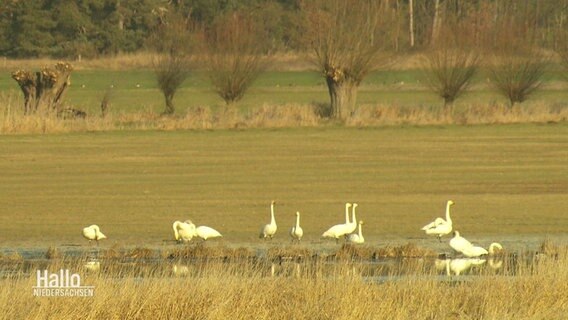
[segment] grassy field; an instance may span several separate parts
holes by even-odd
[[[153,245],[172,238],[171,222],[191,218],[196,224],[212,226],[224,234],[223,243],[256,242],[259,226],[268,222],[270,200],[277,200],[276,216],[279,227],[277,242],[289,242],[287,231],[293,224],[295,211],[301,211],[306,243],[317,242],[322,232],[332,225],[343,221],[344,202],[358,202],[367,242],[375,244],[394,239],[424,239],[419,227],[443,214],[447,199],[454,200],[453,214],[455,227],[471,239],[485,235],[495,240],[508,235],[554,236],[568,232],[567,199],[568,183],[568,124],[544,125],[448,126],[370,128],[363,129],[341,127],[196,131],[128,131],[35,135],[0,136],[0,241],[5,246],[42,246],[84,242],[79,232],[83,226],[98,223],[109,239],[105,244]]]
[[[151,70],[77,70],[71,76],[72,85],[67,94],[66,101],[68,105],[86,111],[92,115],[100,115],[100,103],[107,90],[113,85],[110,112],[114,114],[150,111],[160,113],[164,108],[163,96],[156,87],[155,76]],[[328,92],[322,77],[317,72],[303,71],[270,71],[261,75],[239,104],[240,108],[245,110],[265,104],[271,105],[298,104],[329,104]],[[430,107],[443,105],[441,99],[431,93],[424,84],[423,75],[420,70],[397,70],[372,73],[362,84],[358,96],[358,104],[382,104],[409,107]],[[193,74],[185,81],[174,100],[178,113],[185,113],[189,109],[201,106],[218,107],[224,103],[211,88],[206,76],[202,71]],[[547,75],[547,85],[525,104],[546,102],[548,104],[565,106],[568,95],[560,70]],[[488,88],[484,77],[481,73],[475,83],[474,90],[464,96],[456,102],[458,106],[477,104],[506,103],[505,99]],[[5,95],[10,95],[18,109],[22,104],[22,95],[15,81],[11,79],[9,71],[3,71],[0,80],[0,91]]]

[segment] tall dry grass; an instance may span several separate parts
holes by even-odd
[[[150,111],[143,111],[127,113],[108,113],[103,117],[98,114],[92,114],[83,119],[66,119],[59,117],[55,112],[41,113],[25,116],[22,109],[16,106],[17,99],[11,94],[0,94],[0,134],[34,134],[123,130],[210,130],[214,129],[255,128],[315,127],[338,124],[326,117],[325,106],[310,104],[261,105],[243,111],[235,108],[213,108],[206,106],[188,109],[185,113],[173,116],[166,116]],[[454,105],[443,108],[436,106],[412,107],[379,104],[358,106],[352,114],[343,122],[347,126],[363,127],[409,125],[496,124],[565,122],[568,118],[568,106],[556,104],[536,103],[516,105],[512,108],[503,103]]]
[[[32,286],[36,285],[35,275],[28,277],[20,275],[0,280],[0,319],[183,319],[432,319],[565,319],[568,312],[568,251],[566,247],[556,247],[557,255],[544,255],[531,264],[521,264],[515,271],[515,275],[495,275],[488,272],[482,276],[445,276],[433,271],[421,276],[413,275],[379,279],[369,278],[357,270],[357,265],[349,262],[335,264],[325,272],[321,265],[296,267],[292,263],[289,271],[276,273],[270,264],[180,264],[166,261],[149,266],[121,263],[101,264],[100,269],[86,268],[84,259],[78,262],[62,260],[47,266],[51,273],[65,268],[81,274],[82,284],[96,287],[94,297],[32,297]]]

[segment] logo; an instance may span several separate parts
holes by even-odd
[[[33,286],[33,296],[52,297],[90,297],[94,296],[94,286],[82,286],[80,274],[72,273],[67,269],[60,269],[58,273],[49,273],[48,270],[37,270],[36,279],[36,286]]]

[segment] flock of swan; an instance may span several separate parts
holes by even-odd
[[[363,220],[357,221],[356,214],[357,203],[345,203],[345,223],[337,224],[331,227],[321,235],[321,237],[335,239],[337,243],[342,238],[349,243],[360,244],[365,242],[362,232]],[[205,226],[196,227],[190,219],[183,222],[176,220],[173,224],[174,237],[176,241],[189,243],[195,237],[199,238],[205,241],[211,238],[222,237],[221,233],[211,227]],[[474,258],[482,256],[495,254],[497,249],[501,250],[504,248],[498,243],[492,243],[488,249],[474,245],[454,230],[454,236],[449,242],[450,247],[457,252],[468,258]],[[450,214],[450,209],[454,202],[450,199],[446,205],[446,213],[445,218],[437,218],[432,222],[424,226],[422,229],[426,234],[437,236],[440,242],[442,237],[451,233],[453,229],[453,224]],[[277,231],[277,227],[274,209],[276,202],[272,201],[270,207],[270,222],[262,227],[260,231],[259,238],[264,239],[272,239]],[[90,241],[95,240],[98,246],[98,241],[106,238],[97,225],[92,225],[83,229],[83,236]],[[300,212],[296,212],[296,221],[289,231],[292,241],[300,242],[303,236],[303,230],[300,225]]]
[[[449,244],[451,248],[469,258],[474,258],[486,255],[492,255],[496,253],[496,249],[501,250],[503,249],[502,245],[495,242],[491,244],[487,250],[482,247],[473,245],[472,243],[460,235],[458,230],[454,230],[454,237],[450,240]],[[446,219],[441,218],[437,218],[432,222],[426,225],[422,229],[429,235],[436,235],[440,241],[442,236],[452,233],[453,227],[453,223],[450,214],[450,209],[454,202],[449,200],[446,205]]]

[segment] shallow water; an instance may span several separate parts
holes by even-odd
[[[281,241],[231,244],[207,243],[202,248],[214,250],[218,248],[244,248],[253,254],[245,257],[222,257],[218,256],[190,257],[175,257],[167,254],[172,250],[178,250],[185,247],[167,242],[147,248],[153,253],[148,256],[124,256],[125,251],[132,253],[136,247],[110,248],[106,246],[64,245],[56,246],[57,255],[48,258],[46,254],[49,248],[41,247],[13,248],[0,248],[0,278],[32,276],[38,270],[64,268],[74,268],[78,272],[103,274],[112,277],[157,277],[200,276],[218,268],[233,268],[235,273],[243,275],[333,277],[360,276],[367,281],[382,282],[410,276],[447,277],[459,277],[463,279],[489,275],[514,276],[520,268],[528,271],[544,256],[537,253],[544,240],[548,240],[557,245],[568,245],[568,235],[549,237],[537,235],[528,236],[512,236],[498,240],[505,248],[504,255],[471,259],[457,256],[449,247],[446,240],[439,242],[433,238],[422,239],[392,239],[386,243],[377,245],[365,244],[364,248],[378,248],[412,243],[421,248],[431,249],[440,257],[385,257],[375,256],[364,259],[354,258],[335,258],[331,255],[339,250],[341,244],[320,241],[295,245]],[[315,254],[311,256],[275,256],[268,251],[281,248],[288,249],[305,249]],[[494,240],[487,238],[472,239],[474,243],[486,246]],[[121,251],[114,257],[109,257],[107,250]]]
[[[0,278],[25,277],[33,277],[38,270],[49,270],[54,273],[60,269],[67,269],[80,274],[99,274],[111,278],[163,278],[184,276],[191,277],[202,277],[216,271],[223,270],[239,276],[298,277],[324,278],[329,277],[360,277],[366,281],[380,283],[410,277],[429,277],[443,279],[447,277],[459,277],[465,279],[482,276],[515,276],[519,270],[528,270],[537,265],[544,256],[537,254],[511,254],[500,256],[477,258],[390,257],[361,260],[343,259],[339,260],[319,257],[298,258],[280,257],[276,258],[256,257],[225,259],[227,258],[184,258],[180,259],[158,258],[121,258],[117,259],[100,258],[95,251],[81,255],[73,251],[74,256],[61,259],[27,259],[19,261],[3,261],[0,265]]]

